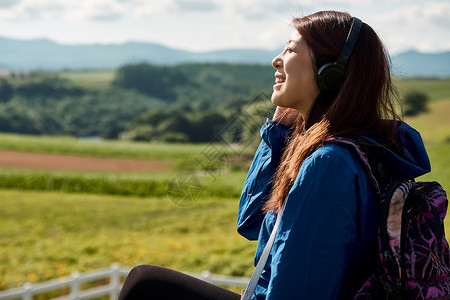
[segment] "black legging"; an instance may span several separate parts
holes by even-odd
[[[195,300],[209,299],[222,300],[240,300],[240,295],[225,289],[188,275],[165,268],[151,265],[141,265],[132,269],[128,275],[125,281],[119,296],[119,300],[144,299],[161,299],[168,300],[172,299]]]

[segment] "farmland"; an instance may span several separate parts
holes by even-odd
[[[214,273],[241,276],[251,275],[255,243],[247,241],[235,232],[238,200],[254,146],[238,150],[223,143],[197,144],[92,140],[61,136],[39,136],[2,133],[0,137],[0,150],[10,153],[50,155],[40,160],[51,162],[53,154],[68,159],[78,158],[78,168],[62,168],[62,164],[53,164],[51,168],[4,164],[0,168],[0,233],[0,290],[22,285],[26,282],[37,282],[71,274],[74,270],[85,271],[106,267],[116,262],[127,267],[145,263],[155,264],[190,272],[210,271]],[[400,93],[414,88],[430,92],[429,112],[405,119],[422,133],[432,163],[432,172],[420,179],[439,181],[450,191],[450,123],[447,116],[450,111],[449,79],[401,79]],[[199,189],[194,197],[184,199],[170,193],[175,187],[171,184],[193,177]],[[118,159],[128,166],[118,170],[82,168],[82,158],[105,160],[107,165]],[[211,166],[207,154],[213,150],[226,160]],[[129,169],[135,162],[150,165],[148,169]],[[71,74],[69,79],[83,83],[85,79]],[[104,72],[100,80],[106,82],[113,78]],[[163,169],[151,168],[152,163],[165,165]],[[446,218],[446,232],[450,232],[450,220]],[[88,164],[91,168],[94,163],[91,159]]]

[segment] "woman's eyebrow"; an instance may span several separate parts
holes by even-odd
[[[291,40],[291,39],[287,41],[286,45],[287,45],[292,42],[297,44],[300,43],[296,40]]]

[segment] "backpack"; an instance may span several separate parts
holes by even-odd
[[[348,145],[355,150],[378,197],[380,213],[378,229],[378,252],[379,258],[377,270],[367,280],[356,294],[353,300],[374,299],[413,299],[450,299],[450,252],[449,245],[445,237],[443,221],[445,217],[448,203],[446,192],[438,182],[414,182],[414,180],[395,182],[389,179],[388,169],[380,158],[384,154],[378,149],[372,149],[360,139],[341,137],[334,137],[326,141]]]

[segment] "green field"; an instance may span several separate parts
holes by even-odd
[[[76,85],[86,88],[91,89],[97,90],[104,89],[108,88],[113,80],[115,75],[115,70],[103,70],[97,71],[94,70],[90,71],[69,71],[60,73],[60,76],[69,80]]]
[[[37,282],[61,276],[69,275],[74,271],[86,271],[106,267],[116,262],[124,266],[132,266],[144,263],[150,263],[192,272],[210,271],[214,273],[241,276],[251,274],[252,268],[251,264],[255,245],[236,234],[237,198],[214,198],[202,199],[193,206],[186,208],[177,207],[167,197],[149,198],[142,198],[80,194],[69,194],[13,191],[0,191],[1,208],[0,213],[0,229],[2,233],[0,240],[0,289],[19,286],[26,282]]]
[[[22,285],[26,282],[37,282],[61,276],[69,275],[74,271],[85,271],[107,267],[116,262],[124,266],[132,266],[143,263],[151,263],[189,272],[208,270],[214,273],[241,276],[251,275],[255,243],[247,241],[236,233],[236,223],[238,200],[249,162],[249,154],[255,149],[247,149],[240,155],[235,155],[226,145],[214,144],[218,151],[231,158],[229,166],[220,165],[218,169],[206,169],[198,164],[211,144],[173,144],[83,140],[67,137],[46,137],[5,134],[0,134],[0,150],[92,156],[174,161],[173,168],[165,172],[117,173],[31,170],[4,168],[0,169],[0,233],[0,290]],[[431,100],[428,112],[405,120],[422,133],[432,164],[432,172],[419,179],[424,180],[438,180],[450,192],[450,122],[447,116],[450,112],[450,79],[436,80],[401,79],[400,92],[413,89],[427,92]],[[169,197],[170,184],[174,178],[182,179],[193,174],[202,188],[195,202],[179,202],[178,198]],[[93,80],[81,74],[65,74],[71,79],[85,85]],[[112,77],[105,71],[101,80],[106,84]],[[446,230],[450,233],[450,218],[446,218]]]
[[[158,143],[132,142],[111,140],[111,141],[101,140],[80,139],[73,137],[65,137],[26,135],[0,133],[0,150],[5,150],[25,152],[59,154],[76,155],[96,157],[115,158],[148,159],[152,160],[175,159],[185,159],[199,154],[209,145],[205,144],[180,144]],[[217,144],[217,147],[222,147],[221,151],[226,151],[226,147]]]
[[[431,101],[443,100],[450,99],[450,78],[439,79],[433,78],[428,79],[418,78],[395,78],[394,82],[399,90],[400,96],[404,96],[407,92],[414,91],[419,91],[427,95]]]
[[[429,105],[429,111],[418,116],[413,118],[406,118],[405,121],[409,123],[420,132],[427,146],[433,146],[437,144],[450,142],[450,121],[449,117],[450,111],[450,98],[441,101],[431,102]]]

